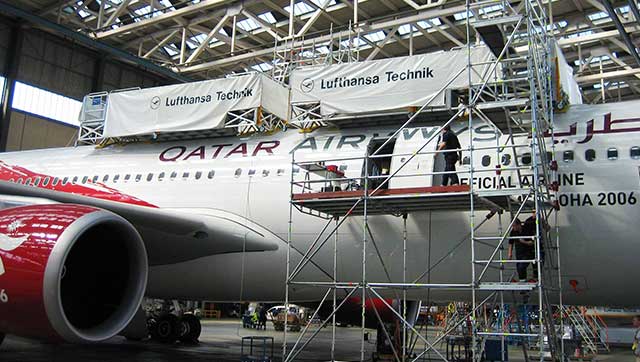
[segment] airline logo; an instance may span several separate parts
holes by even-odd
[[[13,251],[19,247],[28,239],[28,235],[13,237],[6,234],[0,233],[0,250],[7,252]],[[7,230],[10,232],[15,232],[19,228],[26,225],[20,220],[16,220],[7,226]],[[0,276],[5,275],[5,270],[4,265],[0,257]]]

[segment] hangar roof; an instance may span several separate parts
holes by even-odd
[[[12,4],[144,58],[197,79],[207,79],[230,73],[254,70],[271,71],[274,59],[274,49],[292,35],[317,52],[329,52],[347,44],[356,45],[359,60],[407,55],[412,48],[414,55],[466,44],[466,1],[452,0],[265,0],[259,1],[211,0],[9,0]],[[554,32],[569,64],[573,66],[587,102],[600,103],[604,94],[607,100],[635,98],[640,94],[640,66],[636,48],[630,50],[601,0],[551,0]],[[609,1],[624,28],[637,48],[640,25],[629,5],[635,5],[635,1]],[[500,16],[504,1],[490,1],[473,11],[473,18],[479,13]],[[518,6],[520,1],[510,0],[511,6]]]

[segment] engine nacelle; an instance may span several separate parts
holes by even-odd
[[[0,210],[0,333],[43,339],[81,343],[102,341],[115,335],[128,325],[138,309],[146,287],[148,266],[145,247],[136,229],[122,217],[107,211],[88,206],[64,204],[50,204],[18,207]]]

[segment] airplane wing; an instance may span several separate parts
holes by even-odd
[[[277,250],[282,239],[265,228],[241,216],[221,210],[201,209],[167,209],[142,206],[35,187],[18,184],[0,180],[0,206],[7,207],[30,204],[55,203],[71,203],[91,206],[111,211],[125,218],[137,229],[145,243],[150,265],[171,264],[212,255],[245,251],[250,252]]]

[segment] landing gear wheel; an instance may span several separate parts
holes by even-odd
[[[154,334],[152,331],[152,335],[154,335],[155,339],[162,343],[166,343],[168,344],[173,343],[178,340],[180,329],[180,322],[178,317],[172,314],[166,314],[158,319],[156,324]]]
[[[201,325],[200,321],[197,317],[192,314],[184,314],[180,320],[180,335],[178,339],[182,342],[192,344],[198,343],[198,339],[201,333]]]

